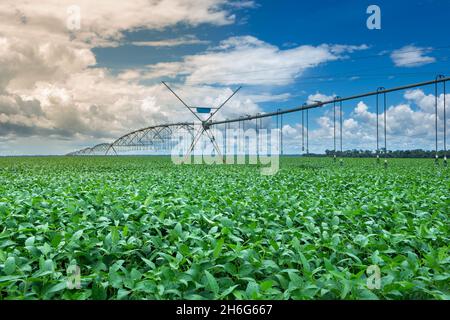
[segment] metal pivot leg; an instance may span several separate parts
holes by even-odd
[[[199,129],[192,142],[190,145],[190,146],[186,153],[185,157],[184,159],[186,163],[190,157],[192,152],[199,140],[203,133],[204,129],[203,127]]]
[[[233,92],[221,105],[216,108],[206,108],[208,110],[214,109],[215,111],[211,112],[209,116],[206,120],[202,120],[197,113],[206,113],[198,109],[206,109],[204,108],[197,108],[191,107],[184,102],[165,82],[162,82],[173,95],[201,122],[202,127],[200,128],[192,142],[185,156],[185,163],[187,161],[203,133],[206,132],[217,153],[221,157],[222,163],[226,163],[224,157],[222,154],[213,134],[209,131],[210,127],[210,121],[218,111],[222,109],[227,102],[242,88],[240,87]]]
[[[204,129],[204,132],[206,132],[218,155],[221,159],[223,164],[224,162],[225,164],[225,159],[221,152],[216,140],[215,139],[214,135],[208,129]]]
[[[212,144],[218,155],[221,159],[222,163],[225,163],[225,160],[215,139],[214,135],[210,132],[208,127],[204,126],[202,126],[197,133],[188,150],[185,156],[185,162],[188,162],[187,161],[191,155],[192,152],[203,134],[204,132],[208,136]]]

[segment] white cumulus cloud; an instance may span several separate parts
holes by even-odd
[[[283,50],[273,45],[251,36],[230,37],[220,42],[218,46],[214,47],[203,53],[187,56],[180,62],[160,63],[148,66],[150,70],[145,77],[149,78],[165,76],[170,77],[185,76],[186,84],[191,85],[211,84],[228,85],[244,84],[249,85],[283,86],[294,82],[296,78],[300,77],[304,71],[324,63],[346,58],[341,54],[367,49],[365,45],[358,46],[334,45],[323,44],[318,46],[305,45]]]
[[[432,49],[430,48],[425,48],[417,47],[413,45],[408,45],[396,50],[391,53],[391,58],[394,63],[397,67],[417,67],[435,62],[436,60],[435,58],[427,55]]]

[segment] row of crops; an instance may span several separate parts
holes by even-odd
[[[164,157],[44,157],[40,158],[0,158],[0,299],[422,299],[450,299],[449,215],[450,211],[450,169],[434,166],[432,160],[391,160],[387,170],[371,159],[345,159],[342,167],[328,158],[283,158],[279,174],[272,176],[261,176],[258,167],[248,165],[176,166]],[[368,266],[380,267],[380,288],[368,288]],[[80,283],[71,287],[74,277]]]

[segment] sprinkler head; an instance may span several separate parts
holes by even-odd
[[[388,167],[388,163],[386,159],[384,161],[384,167],[387,168]]]

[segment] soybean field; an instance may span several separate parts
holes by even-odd
[[[0,299],[395,299],[450,299],[450,241],[449,237],[450,189],[450,168],[434,165],[433,160],[391,159],[387,168],[372,159],[344,159],[342,166],[331,158],[283,157],[277,175],[263,176],[256,165],[173,165],[169,157],[36,157],[0,158]]]

